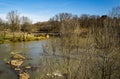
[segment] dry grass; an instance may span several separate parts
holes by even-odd
[[[13,33],[9,32],[6,32],[5,35],[5,39],[4,36],[4,32],[1,32],[0,35],[0,43],[5,43],[12,42],[16,42],[29,41],[42,40],[47,38],[44,36],[36,37],[35,38],[33,34],[31,34],[20,32],[15,32],[14,35],[14,40],[13,37]]]

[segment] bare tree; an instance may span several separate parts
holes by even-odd
[[[7,14],[8,23],[10,24],[12,32],[13,32],[13,38],[14,40],[15,36],[14,32],[16,31],[20,31],[21,27],[20,29],[20,20],[19,15],[17,11],[12,11]]]
[[[109,16],[113,18],[120,18],[120,6],[116,6],[118,7],[114,7],[112,10],[111,12],[110,10]]]
[[[64,77],[64,79],[77,79],[79,75],[78,74],[79,71],[78,71],[81,65],[79,61],[80,61],[79,57],[83,57],[81,56],[77,56],[77,57],[75,56],[80,54],[79,48],[80,46],[79,39],[81,38],[79,37],[80,29],[78,17],[74,15],[64,14],[65,13],[58,15],[56,16],[58,17],[55,17],[58,22],[59,20],[61,27],[60,25],[60,30],[61,34],[60,38],[56,39],[55,38],[52,42],[51,40],[50,43],[47,47],[44,48],[49,48],[50,50],[49,52],[48,49],[45,51],[43,52],[47,52],[46,51],[48,52],[44,54],[48,54],[46,55],[51,56],[53,57],[47,57],[47,61],[50,69],[47,69],[53,71],[54,71],[56,67],[56,70],[60,70],[62,74]],[[75,64],[75,68],[74,66]],[[50,72],[49,70],[48,72]]]
[[[29,26],[32,24],[31,20],[27,17],[23,16],[21,19],[22,28],[20,29],[24,32],[28,32],[28,29],[29,31],[31,27]]]
[[[111,24],[114,22],[114,19],[112,19],[109,17],[104,17],[106,18],[102,19],[102,27],[96,27],[96,25],[93,29],[94,33],[93,31],[93,36],[94,40],[93,43],[95,44],[94,49],[94,51],[96,55],[97,56],[93,58],[97,59],[96,62],[97,63],[96,67],[98,68],[97,72],[99,72],[99,75],[102,75],[98,78],[103,79],[115,79],[113,78],[120,79],[116,76],[120,74],[118,74],[119,66],[118,61],[119,63],[119,55],[120,57],[119,50],[119,37],[117,37],[118,32],[116,26],[115,28],[115,24]],[[114,69],[115,68],[117,69]]]
[[[6,34],[6,25],[5,21],[0,18],[0,32],[1,30],[0,34],[1,33],[4,40],[5,40]]]

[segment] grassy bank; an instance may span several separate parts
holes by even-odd
[[[5,43],[14,42],[18,42],[29,41],[33,41],[47,39],[47,37],[46,36],[42,36],[36,37],[32,34],[22,33],[14,33],[14,38],[12,33],[6,33],[4,37],[4,35],[5,34],[1,33],[0,38],[0,44]]]

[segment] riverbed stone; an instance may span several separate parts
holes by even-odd
[[[10,63],[13,67],[14,66],[18,67],[22,65],[24,61],[22,60],[11,60]]]
[[[25,66],[26,69],[31,69],[31,66]]]
[[[31,69],[31,66],[23,66],[23,64],[26,58],[22,55],[18,53],[12,53],[12,55],[11,59],[7,62],[6,63],[10,65],[14,70],[18,76],[19,78],[20,79],[29,79],[30,77],[29,72],[28,74],[28,69]]]
[[[25,57],[20,54],[12,54],[14,55],[10,58],[15,59],[20,59],[25,60]]]
[[[29,79],[30,77],[30,75],[28,73],[24,72],[19,74],[19,79]]]

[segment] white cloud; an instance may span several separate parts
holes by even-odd
[[[29,18],[32,22],[33,23],[39,22],[48,21],[50,17],[49,16],[41,15],[29,14],[20,14],[20,16],[25,16]],[[7,20],[6,17],[7,17],[6,14],[0,14],[0,18],[4,19],[2,20]]]
[[[29,18],[32,22],[33,23],[39,22],[48,21],[49,20],[49,16],[41,15],[29,14],[21,14],[21,16],[25,16]]]
[[[4,20],[6,20],[6,14],[0,14],[0,18]]]

